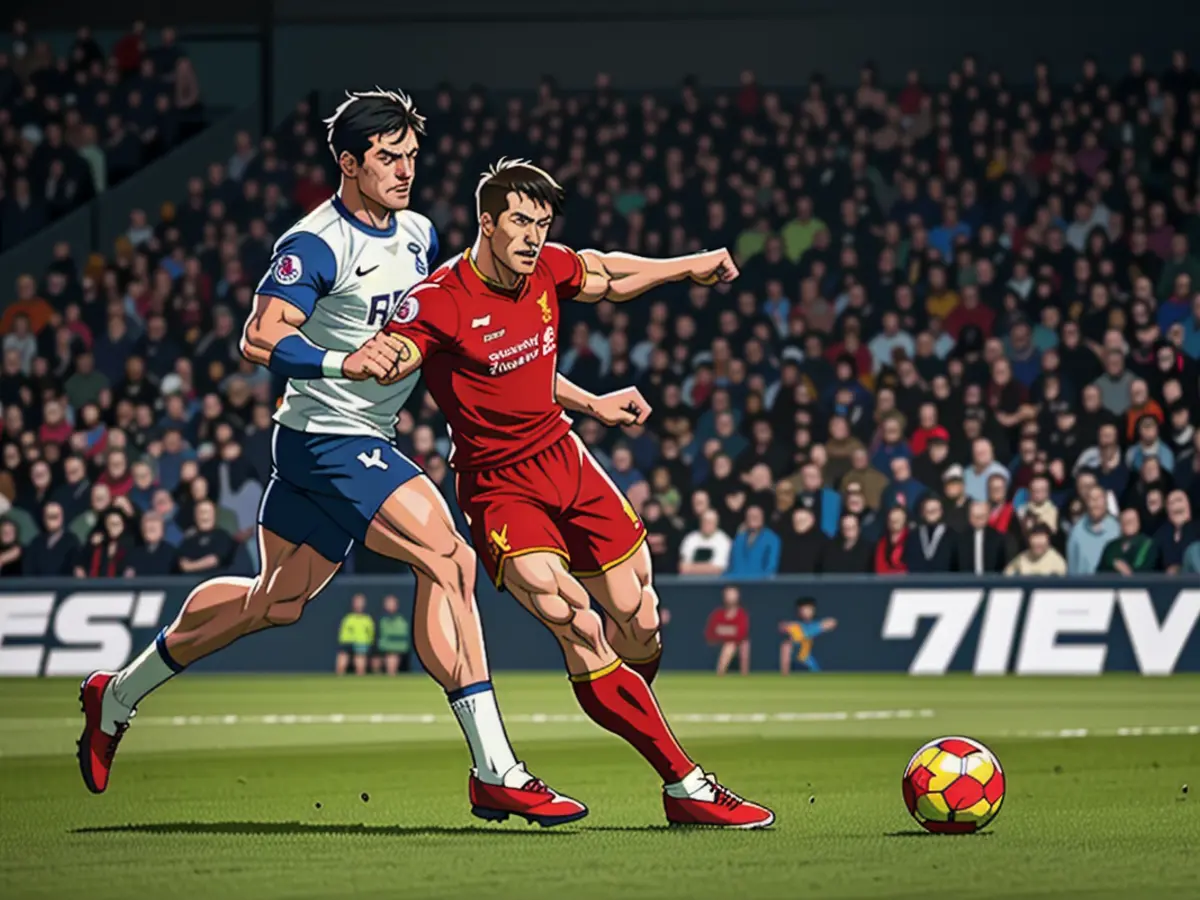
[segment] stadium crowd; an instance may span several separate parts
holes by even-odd
[[[576,427],[643,517],[658,572],[759,578],[781,573],[1005,572],[1028,575],[1200,571],[1200,534],[1190,512],[1200,504],[1200,156],[1200,80],[1181,51],[1161,70],[1135,53],[1125,73],[1100,73],[1089,59],[1076,74],[1037,67],[1029,84],[1013,85],[969,56],[936,87],[913,70],[898,91],[885,91],[869,64],[856,87],[840,91],[817,77],[796,93],[763,88],[748,71],[734,90],[704,91],[688,82],[672,97],[617,92],[603,74],[589,93],[562,93],[548,80],[530,97],[445,89],[422,101],[429,131],[419,165],[416,208],[434,219],[447,257],[473,239],[475,177],[499,155],[530,157],[563,180],[569,202],[551,237],[569,243],[661,256],[728,244],[743,272],[732,286],[673,285],[629,306],[570,307],[564,317],[560,370],[595,392],[636,384],[655,408],[647,427],[608,431],[589,419]],[[65,246],[47,273],[23,277],[3,318],[0,573],[101,575],[240,572],[253,565],[255,511],[269,475],[270,413],[280,385],[239,357],[236,339],[276,237],[337,184],[317,111],[302,103],[277,133],[258,142],[240,134],[228,162],[213,163],[158,220],[138,210],[110,259],[95,257],[78,273]],[[420,390],[397,423],[398,444],[451,496],[442,418]]]
[[[56,56],[49,42],[35,38],[21,19],[13,23],[9,48],[0,50],[0,250],[8,249],[142,168],[203,126],[203,111],[196,74],[171,28],[163,28],[152,43],[142,22],[137,22],[105,52],[88,27],[79,28],[68,54]]]

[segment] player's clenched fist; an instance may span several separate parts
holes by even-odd
[[[343,371],[346,377],[355,381],[373,379],[383,384],[390,384],[399,380],[407,373],[405,364],[412,361],[414,355],[411,342],[401,336],[380,332],[371,338],[361,347],[348,356],[343,366]]]
[[[690,277],[695,281],[702,284],[714,284],[720,282],[728,283],[734,281],[738,277],[739,272],[730,253],[726,248],[696,255]]]
[[[651,408],[639,390],[631,387],[598,396],[588,410],[596,419],[609,426],[627,426],[644,424],[651,412]]]

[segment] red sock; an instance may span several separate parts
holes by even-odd
[[[625,660],[625,665],[641,676],[646,681],[647,685],[652,685],[660,666],[662,651],[660,646],[658,651],[652,658],[643,660]]]
[[[676,783],[696,767],[676,741],[663,717],[655,699],[642,677],[618,660],[611,667],[583,676],[572,676],[574,692],[583,711],[601,727],[625,739],[653,766],[665,783]]]

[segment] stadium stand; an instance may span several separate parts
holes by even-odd
[[[549,81],[523,97],[444,89],[421,101],[429,129],[417,179],[418,207],[435,221],[447,256],[473,238],[475,177],[498,156],[530,157],[560,177],[570,196],[552,237],[570,244],[662,255],[732,246],[743,275],[730,289],[680,284],[636,304],[569,310],[560,370],[595,392],[636,383],[655,408],[648,427],[609,432],[587,420],[579,431],[643,516],[658,571],[764,577],[785,573],[1200,571],[1200,532],[1190,518],[1200,493],[1200,219],[1197,208],[1200,79],[1180,52],[1161,71],[1135,53],[1122,76],[1107,78],[1088,60],[1072,82],[1054,83],[1043,65],[1019,88],[968,57],[936,87],[914,70],[890,93],[869,64],[849,91],[814,80],[790,92],[763,88],[748,71],[733,90],[703,90],[689,82],[673,97],[618,92],[602,74],[590,93],[562,93]],[[0,574],[150,575],[251,569],[255,510],[269,475],[270,415],[279,384],[238,357],[237,338],[274,238],[336,185],[317,110],[303,102],[276,133],[256,144],[245,134],[158,215],[137,210],[118,246],[77,273],[65,246],[47,272],[23,276],[3,317]],[[419,391],[397,425],[398,442],[451,495],[439,413]]]
[[[49,43],[30,34],[24,22],[15,22],[8,51],[0,50],[0,250],[9,249],[111,186],[115,186],[204,126],[204,114],[196,75],[172,28],[163,28],[154,42],[147,36],[144,24],[138,21],[106,53],[86,26],[78,29],[70,52],[56,57]]]

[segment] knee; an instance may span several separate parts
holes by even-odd
[[[564,582],[571,577],[561,568],[556,559],[518,559],[507,562],[512,571],[506,573],[506,582],[510,588],[527,596],[536,615],[551,628],[568,628],[591,613],[585,594],[579,596]]]
[[[633,618],[634,627],[639,631],[646,634],[656,633],[660,629],[661,623],[659,612],[659,602],[656,592],[652,586],[647,585],[642,591],[639,604]]]
[[[284,568],[256,581],[249,593],[247,600],[247,615],[256,622],[272,626],[285,626],[293,624],[301,618],[306,604],[322,587],[324,583],[316,583],[310,573]]]
[[[473,589],[477,560],[475,552],[460,536],[454,535],[446,544],[435,549],[427,563],[431,578],[448,594],[471,596]]]

